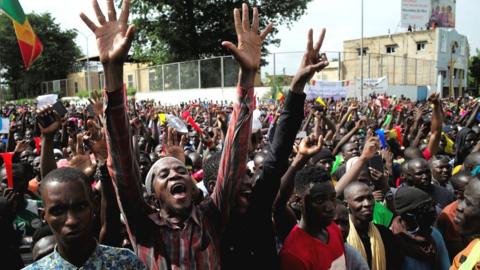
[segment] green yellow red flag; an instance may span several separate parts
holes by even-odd
[[[43,46],[41,42],[38,37],[33,30],[18,0],[0,0],[0,11],[7,15],[12,21],[15,31],[20,49],[25,68],[28,70],[31,65],[41,54],[43,50]]]

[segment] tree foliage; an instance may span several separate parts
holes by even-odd
[[[32,13],[27,16],[32,27],[44,46],[42,54],[33,64],[28,71],[25,70],[13,26],[9,18],[4,15],[0,15],[0,75],[7,84],[13,93],[13,97],[16,99],[23,97],[32,97],[41,93],[41,82],[51,80],[64,79],[72,69],[76,60],[81,55],[80,50],[74,41],[77,34],[72,30],[63,31],[49,13],[39,14]]]
[[[233,22],[233,8],[241,8],[241,3],[246,2],[251,6],[255,6],[259,9],[261,30],[269,22],[273,22],[274,26],[283,25],[288,25],[297,20],[305,13],[309,0],[291,0],[287,1],[267,0],[251,0],[247,1],[229,0],[143,0],[141,1],[133,1],[132,8],[134,23],[137,27],[137,37],[134,43],[134,57],[139,60],[152,62],[156,64],[175,61],[183,61],[229,54],[221,45],[221,41],[236,41],[236,35]],[[266,53],[265,46],[272,44],[277,44],[281,41],[273,38],[277,31],[274,27],[274,32],[268,38],[264,44],[263,52]]]
[[[479,89],[480,81],[480,50],[476,49],[476,54],[475,56],[471,56],[469,60],[469,75],[468,77],[469,81],[469,85],[470,87],[474,87],[475,89]]]

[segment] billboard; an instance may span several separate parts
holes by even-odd
[[[429,24],[431,25],[435,24],[438,27],[444,27],[455,28],[455,10],[456,0],[432,0]]]
[[[401,9],[401,21],[402,27],[417,27],[415,28],[425,27],[429,21],[430,17],[431,9],[431,4],[432,0],[402,0]]]
[[[455,28],[455,12],[456,0],[402,0],[401,9],[401,23],[403,28],[414,27],[417,29],[429,27],[446,27]]]

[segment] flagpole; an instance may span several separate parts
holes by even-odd
[[[364,45],[363,40],[364,35],[363,31],[364,27],[363,26],[364,22],[363,15],[364,11],[363,10],[364,6],[364,2],[365,1],[361,0],[361,49],[360,47],[361,62],[360,67],[361,65],[361,74],[360,87],[361,101],[365,100],[364,99],[363,92],[363,79],[364,81],[363,72],[363,50]]]

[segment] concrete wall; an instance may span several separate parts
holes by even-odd
[[[410,32],[365,38],[363,47],[368,49],[363,61],[363,72],[364,78],[374,78],[387,76],[390,83],[405,85],[430,84],[435,81],[435,72],[436,50],[437,45],[436,36],[436,32],[432,30]],[[342,79],[353,81],[361,76],[361,58],[357,51],[361,46],[361,39],[344,41],[344,50],[345,54],[342,67],[343,73]],[[424,49],[419,51],[417,49],[417,43],[425,43]],[[387,46],[395,46],[395,52],[387,52]]]
[[[339,73],[338,69],[339,67],[339,62],[337,61],[331,61],[333,62],[329,62],[329,64],[326,68],[319,72],[314,74],[313,80],[318,80],[333,81],[337,81],[341,80],[341,75],[339,78]]]

